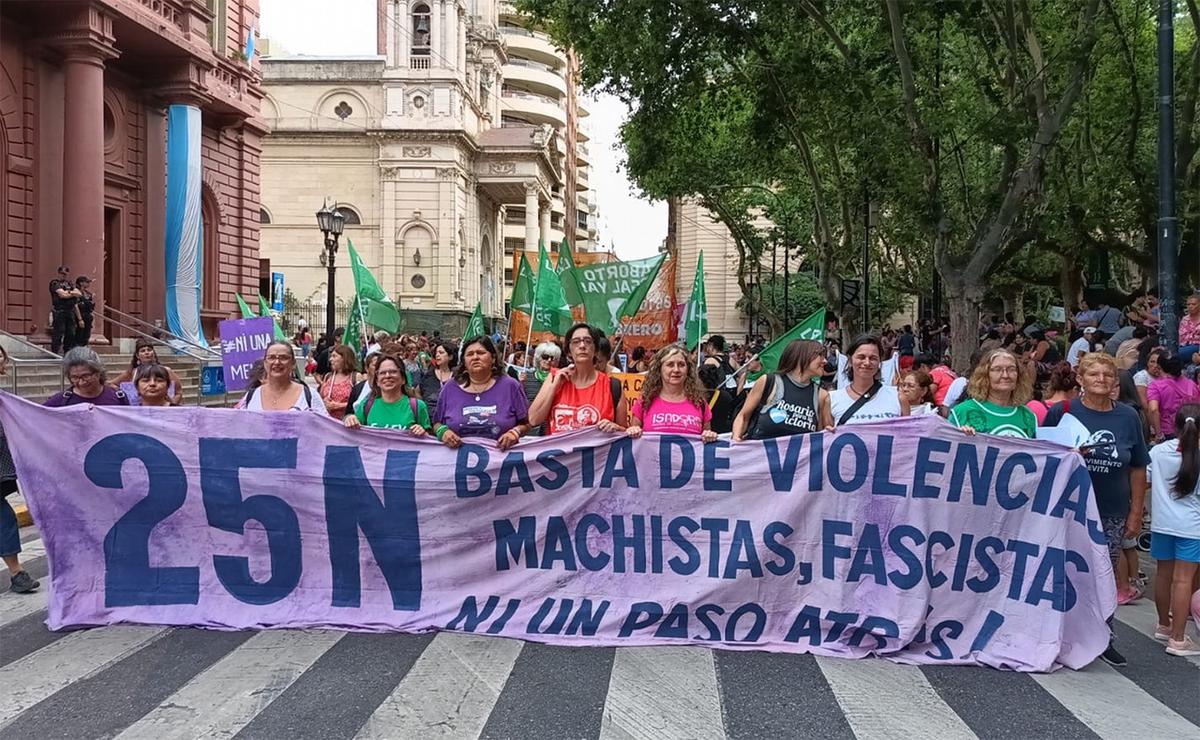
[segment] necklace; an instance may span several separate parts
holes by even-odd
[[[495,378],[489,378],[483,385],[483,387],[478,389],[472,388],[475,384],[468,379],[468,385],[463,389],[470,393],[474,394],[474,401],[481,401],[481,394],[490,389],[495,383]]]

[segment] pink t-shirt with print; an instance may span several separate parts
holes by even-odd
[[[652,402],[647,410],[643,412],[641,399],[634,402],[632,413],[634,418],[641,420],[643,431],[700,436],[704,429],[704,422],[711,421],[712,413],[708,406],[704,405],[702,410],[688,401],[671,402],[659,397]]]

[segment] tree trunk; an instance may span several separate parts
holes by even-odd
[[[1060,288],[1062,296],[1064,310],[1068,317],[1072,316],[1074,309],[1079,303],[1082,293],[1083,286],[1082,275],[1074,255],[1064,251],[1060,256]]]
[[[982,297],[984,292],[982,284],[973,284],[958,283],[945,285],[950,315],[952,368],[961,375],[968,373],[971,368],[971,356],[979,346],[978,327]]]

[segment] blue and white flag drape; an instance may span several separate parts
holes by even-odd
[[[203,243],[201,205],[202,170],[201,159],[202,123],[200,108],[186,105],[171,105],[168,109],[167,142],[167,186],[165,260],[166,264],[166,315],[169,330],[176,335],[202,346],[208,346],[201,327],[200,316],[203,274]]]

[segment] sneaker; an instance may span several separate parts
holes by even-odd
[[[1153,639],[1162,642],[1167,642],[1170,637],[1170,626],[1156,625],[1153,637]]]
[[[1167,643],[1166,652],[1172,656],[1187,657],[1200,656],[1200,646],[1191,640],[1191,638],[1185,635],[1184,639],[1180,641],[1169,639]]]
[[[26,571],[20,571],[11,578],[10,590],[15,593],[28,593],[34,591],[40,586],[40,582],[33,579]]]
[[[1109,665],[1116,667],[1123,667],[1127,665],[1127,660],[1111,643],[1101,655],[1100,658]]]
[[[1143,596],[1143,592],[1135,586],[1126,591],[1118,591],[1117,598],[1118,605],[1128,605],[1138,600]]]

